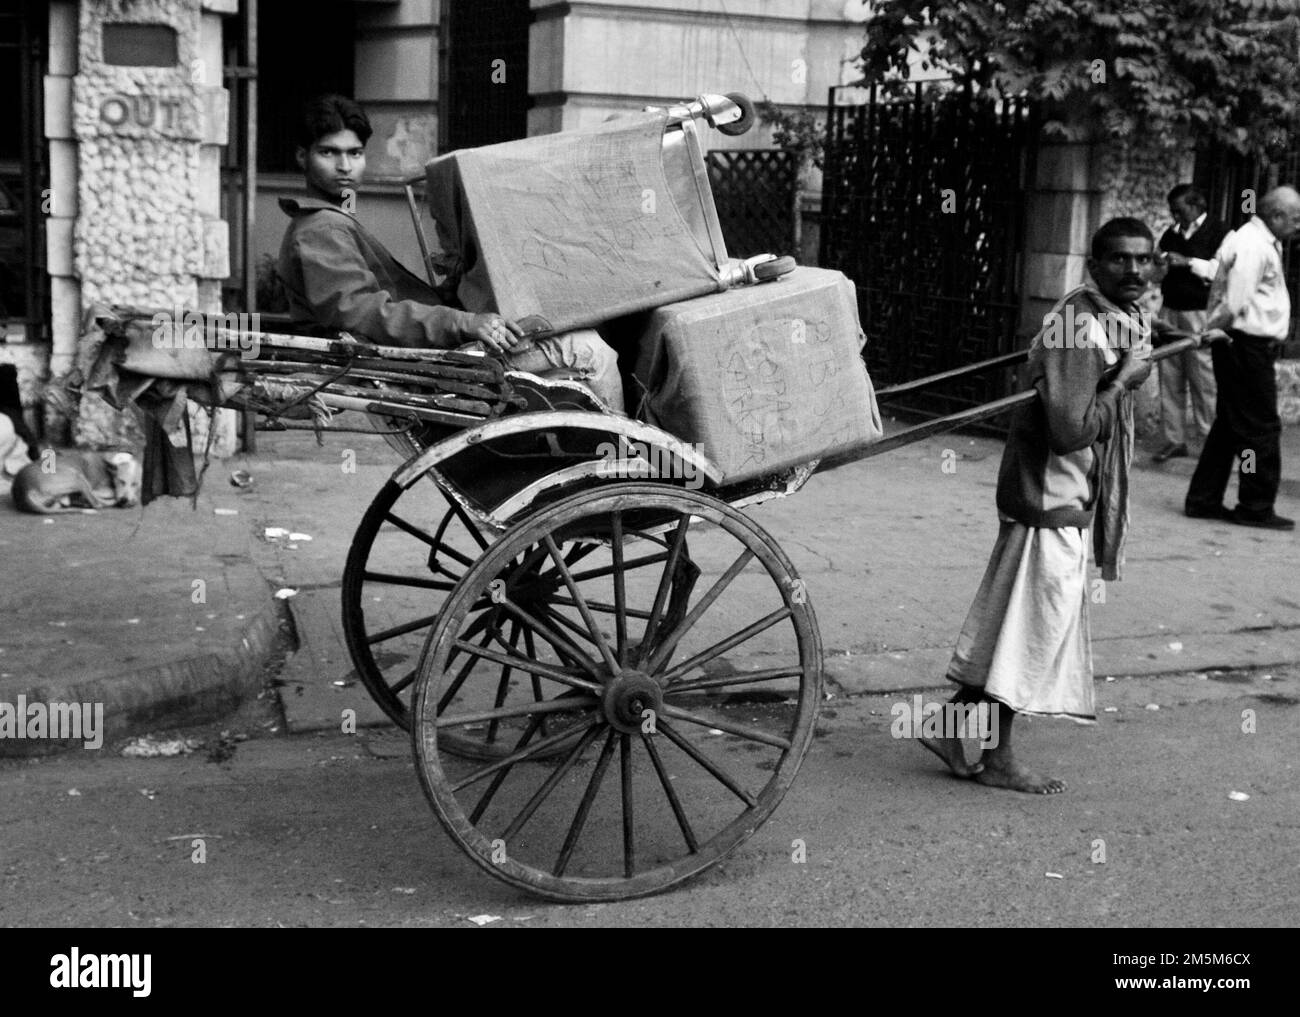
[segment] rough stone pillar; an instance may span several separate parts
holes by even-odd
[[[228,94],[221,86],[220,19],[206,9],[228,10],[232,5],[194,0],[81,0],[78,28],[78,70],[72,81],[72,133],[76,146],[76,214],[72,226],[72,271],[79,282],[82,310],[97,304],[122,304],[169,310],[178,306],[209,312],[220,311],[220,281],[229,274],[227,225],[218,218],[219,148],[227,142]],[[76,436],[78,444],[109,444],[124,438],[123,421],[91,396],[82,400]],[[234,416],[227,412],[219,425],[217,454],[233,452]],[[68,349],[67,336],[55,336],[55,356]]]

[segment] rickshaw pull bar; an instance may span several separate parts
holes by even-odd
[[[877,399],[881,400],[921,390],[940,383],[998,368],[1017,365],[1027,360],[1029,350],[1025,349],[1001,355],[962,367],[953,369],[879,389],[876,393]]]
[[[870,458],[929,437],[997,416],[1037,398],[1037,392],[1031,389],[983,405],[931,420],[906,429],[863,448],[852,450],[823,458],[817,467],[817,473]],[[1150,359],[1155,362],[1197,347],[1197,339],[1192,336],[1173,341],[1154,350]]]

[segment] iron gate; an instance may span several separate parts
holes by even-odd
[[[1021,302],[1021,269],[1026,193],[1032,178],[1037,129],[1030,106],[1022,101],[993,102],[943,83],[916,84],[904,98],[885,98],[873,87],[863,105],[837,104],[837,87],[831,90],[824,172],[820,265],[842,271],[856,282],[862,323],[868,337],[866,360],[875,380],[889,384],[949,370],[1009,352],[1015,345]],[[987,376],[970,376],[940,392],[909,395],[910,407],[946,413],[1001,397],[1008,391],[1009,373],[1002,371]]]
[[[799,156],[794,152],[782,149],[752,150],[724,150],[708,151],[705,160],[722,231],[730,257],[749,257],[760,254],[797,255],[799,243]]]

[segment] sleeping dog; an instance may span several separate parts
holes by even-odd
[[[142,469],[137,457],[125,451],[107,452],[45,449],[39,459],[24,466],[14,479],[11,492],[14,504],[21,511],[44,514],[80,511],[114,506],[125,507],[137,504],[141,493]]]

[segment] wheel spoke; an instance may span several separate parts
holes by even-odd
[[[451,558],[467,568],[474,564],[473,560],[429,534],[425,531],[390,511],[385,514],[385,519],[419,540],[425,543],[435,551],[444,553]]]
[[[395,695],[403,691],[414,681],[418,674],[418,667],[413,669],[395,683],[390,686],[390,691]]]
[[[699,848],[697,839],[682,806],[679,798],[664,767],[653,737],[643,732],[641,738],[664,790],[690,853],[697,853]]]
[[[724,731],[746,739],[785,750],[790,748],[791,744],[788,740],[761,730],[729,720],[713,718],[706,718],[669,704],[663,704],[662,709],[664,715],[705,727]]]
[[[470,817],[470,823],[477,825],[496,793],[505,781],[511,768],[507,767],[498,771],[476,805]],[[536,715],[530,721],[514,748],[516,752],[524,748],[541,726],[542,722],[542,715]]]
[[[803,667],[773,668],[733,674],[714,678],[704,678],[691,681],[677,682],[665,690],[665,695],[710,689],[753,684],[782,678],[802,676],[805,672]]]
[[[642,646],[649,646],[654,639],[668,595],[684,543],[690,520],[689,514],[682,514],[679,519],[667,557],[667,562],[662,573],[651,612],[642,639]]]
[[[622,733],[620,739],[620,758],[622,801],[624,871],[625,878],[631,878],[635,870],[634,825],[631,744],[631,736],[627,733]]]
[[[590,727],[560,764],[528,801],[503,833],[501,838],[509,844],[568,772],[599,733],[599,727]]]
[[[475,659],[470,655],[461,668],[456,677],[448,686],[438,703],[438,713],[441,714],[448,706],[465,681],[475,665]],[[487,644],[492,638],[490,631],[484,635],[483,641],[477,646],[481,650],[486,650]],[[456,648],[469,648],[473,645],[458,639]]]
[[[368,635],[366,640],[368,645],[373,645],[429,626],[437,620],[438,613],[424,617]]]
[[[723,769],[703,755],[690,741],[661,719],[656,726],[656,730],[663,733],[702,767],[734,794],[752,808],[758,801]],[[663,712],[667,713],[669,708],[665,705]]]
[[[443,591],[449,591],[453,589],[455,584],[449,581],[411,577],[379,572],[365,571],[362,576],[363,581]]]
[[[627,615],[624,566],[623,561],[623,529],[621,512],[614,512],[611,516],[611,548],[614,570],[614,601],[616,620],[616,650],[619,663],[625,662],[627,642]],[[625,742],[624,751],[628,748]]]
[[[587,642],[595,646],[595,638],[584,628],[558,612],[546,607],[541,612],[544,617],[551,622],[567,629],[582,638]]]
[[[784,606],[770,614],[704,650],[673,668],[660,678],[661,683],[666,687],[694,669],[750,639],[791,615],[791,609]]]
[[[668,552],[661,552],[629,560],[625,562],[625,571],[664,561],[668,556]],[[614,565],[599,567],[574,574],[573,578],[579,582],[591,579],[612,575],[614,571]]]
[[[453,497],[439,486],[451,510],[457,517],[481,550],[487,550],[488,542],[482,535],[478,528],[469,517],[463,506]]]
[[[567,673],[551,666],[511,654],[489,649],[486,642],[476,645],[458,639],[454,644],[457,648],[468,654],[544,677],[564,685],[596,694],[600,694],[603,690],[600,684]],[[445,707],[440,702],[439,713]]]
[[[584,725],[566,729],[527,747],[522,748],[472,773],[455,784],[450,786],[449,790],[454,793],[462,790],[467,787],[504,768],[510,767],[523,760],[547,751],[567,739],[585,732],[590,728],[602,724],[601,720],[593,718]]]
[[[607,736],[598,760],[563,844],[553,873],[557,878],[563,876],[584,827],[592,805],[612,756],[616,733],[611,727]]]
[[[652,655],[647,670],[653,673],[669,660],[679,642],[689,631],[703,614],[726,589],[735,578],[748,564],[754,557],[753,551],[747,548],[736,559],[724,574],[659,646]]]
[[[601,612],[611,614],[616,614],[618,609],[616,604],[588,599],[587,603],[589,608],[594,612]],[[626,618],[634,618],[647,619],[651,616],[649,610],[637,609],[624,606],[624,614]],[[553,595],[550,599],[551,604],[571,607],[575,607],[576,603],[571,599]]]
[[[503,705],[509,689],[509,678],[513,668],[508,664],[503,663],[494,703],[494,708],[499,710]],[[495,742],[497,730],[499,726],[499,720],[493,719],[489,724],[485,742],[490,744]],[[516,649],[519,636],[519,623],[515,620],[512,624],[509,644],[512,649]]]
[[[607,668],[616,676],[621,673],[620,665],[597,627],[585,600],[566,565],[552,536],[548,533],[544,538],[544,543],[562,579],[576,603],[577,608]]]
[[[555,631],[517,604],[507,598],[501,601],[501,606],[534,630],[549,642],[558,650],[562,648],[582,667],[592,675],[600,673],[595,661],[564,636]]]
[[[536,660],[536,652],[531,630],[524,628],[523,635],[526,655],[531,660]],[[530,672],[530,678],[535,700],[539,702],[543,701],[543,693],[541,688],[540,677]],[[547,733],[544,719],[541,723],[541,730],[544,737]]]
[[[500,707],[473,713],[450,716],[439,716],[434,724],[438,728],[453,727],[517,717],[563,712],[591,708],[599,705],[600,700],[594,697],[575,697],[571,699],[558,698],[538,703],[536,702],[507,707]]]

